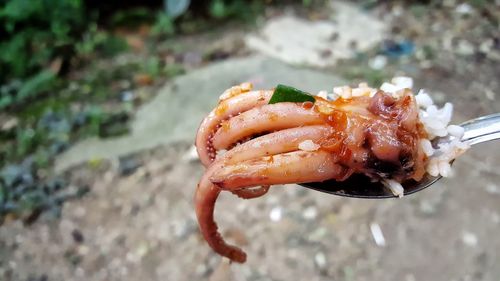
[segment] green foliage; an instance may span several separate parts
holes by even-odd
[[[33,76],[26,79],[24,83],[19,90],[16,97],[17,101],[20,102],[30,97],[34,93],[38,91],[42,91],[46,90],[50,87],[50,83],[54,80],[55,76],[53,72],[45,70],[36,74]]]
[[[467,1],[469,2],[474,6],[479,9],[485,8],[488,4],[488,0],[469,0],[471,1]]]
[[[56,56],[65,55],[70,55],[72,45],[78,40],[81,33],[86,27],[83,7],[80,0],[40,0],[36,1],[26,0],[8,0],[4,6],[0,8],[0,32],[3,38],[0,48],[0,83],[13,78],[24,78],[34,74],[50,63]]]
[[[80,40],[80,36],[86,25],[82,4],[80,0],[40,0],[36,1],[26,0],[8,0],[0,9],[0,36],[2,40],[0,44],[0,85],[10,85],[14,84],[18,86],[7,90],[4,86],[0,92],[0,110],[13,104],[19,104],[50,88],[50,84],[54,82],[56,72],[60,69],[47,70],[53,61],[58,60],[62,63],[67,62],[72,56],[74,52],[74,44]]]
[[[127,43],[122,39],[114,36],[109,33],[98,30],[97,25],[85,10],[81,0],[7,0],[5,5],[0,7],[0,35],[3,39],[0,43],[0,102],[0,110],[12,106],[19,106],[42,94],[50,92],[57,83],[57,77],[60,72],[66,70],[76,56],[83,58],[90,58],[96,53],[107,58],[127,49]]]
[[[0,111],[8,117],[16,120],[16,125],[9,129],[0,131],[0,225],[4,215],[13,214],[30,220],[42,210],[53,210],[56,214],[64,200],[83,195],[87,188],[64,192],[65,184],[44,182],[54,158],[76,140],[89,136],[112,137],[129,132],[128,121],[133,108],[144,98],[133,88],[140,84],[134,80],[135,74],[144,74],[153,79],[161,77],[170,78],[185,72],[184,65],[177,60],[166,62],[154,43],[178,32],[187,33],[210,29],[223,21],[236,20],[250,21],[264,8],[263,0],[209,0],[197,7],[189,0],[164,0],[165,8],[156,14],[147,6],[135,8],[120,6],[109,15],[102,11],[106,18],[98,18],[99,11],[87,9],[83,0],[0,0]],[[114,60],[108,60],[129,47],[124,38],[112,34],[117,27],[122,35],[144,25],[150,25],[153,37],[144,38],[143,28],[138,32],[146,48],[138,47],[139,52],[148,50],[148,56],[143,60],[129,60],[128,56]],[[314,0],[302,0],[304,5],[313,5]],[[174,55],[184,51],[173,50]]]
[[[304,7],[308,7],[311,6],[311,5],[313,1],[314,0],[302,0],[302,3]]]
[[[171,17],[167,14],[163,12],[159,12],[161,13],[158,13],[156,21],[151,30],[152,34],[156,36],[169,36],[174,34],[175,32],[175,28],[174,23]]]
[[[422,18],[427,12],[428,14],[428,7],[422,4],[414,4],[410,6],[410,11],[414,16],[418,18]]]
[[[36,146],[36,142],[38,141],[38,136],[34,130],[30,128],[25,130],[20,128],[18,130],[17,137],[16,154],[19,155],[25,155],[30,151],[32,147]]]
[[[153,57],[148,58],[145,62],[143,66],[143,72],[147,73],[150,76],[154,78],[158,76],[160,73],[161,69],[161,65],[160,61],[157,57],[153,56]]]
[[[55,75],[52,71],[45,70],[25,79],[23,83],[15,82],[7,86],[2,87],[0,90],[0,109],[3,109],[8,106],[14,104],[19,104],[31,98],[36,94],[44,91],[50,89],[51,85],[55,82]]]
[[[185,71],[184,67],[180,64],[175,63],[173,64],[169,64],[165,65],[163,72],[165,76],[170,77],[174,77],[185,73]]]
[[[140,7],[138,8],[123,10],[119,10],[115,12],[111,19],[110,24],[113,26],[130,27],[134,27],[138,26],[143,23],[152,22],[151,11],[145,8]]]
[[[127,50],[128,46],[126,42],[121,38],[114,36],[108,32],[103,31],[99,30],[96,23],[91,23],[79,42],[75,42],[75,46],[76,54],[83,57],[90,57],[97,53],[105,57],[111,57],[120,53]]]
[[[229,14],[229,10],[230,10],[224,2],[225,1],[219,0],[215,0],[211,2],[210,9],[210,13],[213,17],[218,18],[223,18],[228,16]]]
[[[263,8],[262,3],[258,1],[230,0],[210,0],[209,12],[210,16],[216,19],[225,19],[233,17],[237,19],[250,20],[254,18],[255,14]]]

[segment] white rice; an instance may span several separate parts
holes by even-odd
[[[320,145],[315,143],[311,140],[305,140],[300,143],[299,143],[298,147],[300,150],[307,151],[315,151],[319,149],[320,147]]]
[[[433,105],[433,101],[429,95],[422,89],[421,89],[415,97],[417,104],[422,108],[426,108],[432,105]]]
[[[385,179],[381,181],[383,182],[383,184],[390,189],[392,193],[400,198],[404,196],[404,189],[402,185],[398,182],[392,179]]]
[[[344,87],[344,88],[340,96],[344,99],[350,99],[352,96],[352,92],[350,88],[348,88],[348,89]]]
[[[319,92],[318,92],[317,96],[318,96],[324,99],[328,99],[328,92],[324,90]]]
[[[419,118],[423,125],[429,136],[429,141],[421,140],[421,145],[424,152],[429,158],[428,162],[426,166],[426,171],[432,176],[438,176],[449,177],[453,175],[450,163],[456,158],[465,152],[469,148],[468,144],[461,142],[464,132],[462,127],[455,125],[449,125],[453,111],[453,107],[451,103],[447,103],[441,108],[435,106],[430,95],[425,92],[425,90],[420,90],[416,96],[416,101],[419,108]],[[447,137],[451,140],[446,143],[442,143],[436,148],[429,147],[430,141],[437,137]]]
[[[464,128],[456,125],[449,125],[447,128],[448,134],[458,139],[460,139],[463,137],[464,133]]]
[[[427,139],[422,139],[420,142],[421,147],[424,153],[425,153],[427,157],[429,157],[433,155],[435,151],[433,147],[432,148],[432,143]]]
[[[390,93],[395,93],[399,90],[397,86],[396,88],[396,85],[389,83],[385,82],[381,85],[380,89],[385,92]]]
[[[439,108],[435,105],[431,97],[425,90],[421,89],[415,97],[416,102],[419,108],[419,118],[428,134],[429,139],[422,139],[420,145],[426,156],[429,157],[426,167],[426,172],[432,176],[438,176],[449,177],[453,175],[450,163],[456,158],[462,154],[469,148],[468,144],[461,142],[464,132],[462,127],[455,125],[449,125],[452,117],[453,107],[452,103],[446,103],[443,107]],[[377,89],[371,88],[365,83],[361,83],[358,88],[351,88],[346,86],[333,88],[333,93],[327,93],[321,92],[321,97],[326,95],[329,100],[334,100],[340,97],[347,99],[358,96],[368,96],[372,97],[377,91]],[[413,86],[413,80],[409,77],[396,77],[391,80],[391,83],[386,82],[381,85],[380,90],[391,94],[395,98],[400,98],[407,89],[411,90]],[[392,179],[385,179],[381,182],[386,186],[398,197],[403,197],[404,190],[400,183]],[[433,147],[431,141],[438,137],[447,137],[451,140],[446,143],[441,143],[437,148]]]
[[[413,87],[413,79],[409,77],[394,77],[391,82],[399,88],[402,89],[412,89]]]

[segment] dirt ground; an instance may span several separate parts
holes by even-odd
[[[220,280],[254,281],[275,280],[374,280],[435,281],[500,280],[500,240],[498,236],[500,229],[500,153],[497,141],[474,147],[454,164],[455,176],[444,180],[422,192],[401,199],[387,200],[366,200],[335,197],[304,189],[295,185],[273,187],[265,197],[252,200],[242,200],[229,194],[223,194],[216,206],[216,218],[225,237],[243,247],[249,253],[246,264],[231,264],[212,252],[198,231],[192,200],[196,185],[203,172],[202,166],[192,155],[191,142],[181,142],[128,156],[128,160],[139,167],[125,173],[117,160],[82,165],[66,172],[74,186],[89,185],[92,191],[82,199],[65,203],[60,220],[43,217],[31,226],[24,226],[18,220],[0,226],[0,280],[68,281],[75,280]],[[497,61],[440,57],[435,61],[436,67],[413,71],[417,86],[431,89],[438,102],[451,101],[455,106],[454,124],[475,117],[500,111],[499,88],[500,69]],[[379,228],[384,239],[376,235]]]
[[[92,192],[82,200],[66,203],[61,220],[42,220],[27,228],[16,222],[0,229],[3,276],[8,280],[208,280],[303,280],[426,280],[496,280],[499,276],[500,240],[496,239],[500,226],[499,154],[496,143],[485,144],[473,149],[455,164],[456,177],[443,181],[423,192],[398,200],[375,201],[338,198],[303,189],[297,186],[274,187],[264,198],[244,201],[226,194],[217,203],[217,217],[224,233],[247,250],[250,258],[246,264],[229,266],[210,250],[198,232],[192,204],[193,190],[203,170],[198,161],[190,159],[190,143],[180,143],[167,147],[162,147],[134,156],[142,166],[129,176],[119,176],[117,162],[103,163],[100,168],[79,167],[69,173],[74,184],[91,184]],[[424,76],[420,80],[435,84],[433,88],[457,89],[445,98],[457,103],[457,119],[461,120],[500,109],[499,103],[476,103],[470,94],[463,77],[432,80]],[[376,245],[370,229],[376,225],[380,227],[385,238],[385,245]]]

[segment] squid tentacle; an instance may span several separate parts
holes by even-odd
[[[238,262],[245,262],[245,254],[239,248],[226,244],[217,229],[217,225],[214,220],[215,202],[221,190],[210,181],[212,174],[218,170],[223,169],[226,165],[230,165],[247,161],[267,155],[297,150],[299,143],[305,139],[309,139],[318,141],[326,134],[330,133],[331,129],[327,126],[320,125],[316,126],[309,126],[289,129],[282,131],[259,137],[241,145],[228,152],[220,159],[210,165],[199,183],[195,196],[196,213],[198,218],[200,228],[202,233],[209,244],[216,252]],[[238,196],[246,199],[255,198],[263,195],[269,190],[269,185],[264,185],[254,190],[243,188],[233,189],[232,192]],[[251,153],[242,153],[247,151]]]
[[[199,157],[204,166],[207,166],[215,160],[215,150],[212,145],[212,136],[220,125],[222,121],[226,120],[241,113],[261,105],[267,104],[272,94],[272,91],[252,91],[237,95],[221,101],[218,105],[201,123],[197,134],[195,143]]]
[[[341,181],[355,172],[377,177],[388,167],[394,169],[393,177],[419,179],[424,161],[423,154],[418,145],[418,139],[425,136],[418,124],[417,108],[412,98],[403,97],[393,103],[390,99],[386,101],[385,93],[378,93],[373,97],[359,97],[332,103],[319,98],[312,108],[299,103],[286,102],[274,104],[267,104],[273,91],[243,92],[236,86],[237,91],[232,88],[224,94],[219,104],[201,124],[196,140],[196,145],[200,159],[207,169],[198,185],[195,195],[195,208],[201,232],[211,247],[218,253],[236,262],[245,263],[246,255],[240,248],[226,243],[220,233],[214,219],[215,203],[221,191],[229,191],[238,196],[245,199],[257,198],[267,193],[271,185],[280,184],[315,182],[334,180]],[[299,150],[300,143],[307,140],[317,143],[308,151]],[[216,158],[216,150],[228,150],[224,155]]]
[[[213,136],[212,142],[215,149],[226,149],[239,141],[254,135],[291,128],[303,126],[324,124],[325,122],[321,115],[313,109],[307,109],[296,103],[279,103],[275,104],[270,104],[249,110],[224,122],[221,127],[217,130]]]
[[[210,178],[210,181],[224,190],[235,190],[262,185],[288,184],[293,183],[319,182],[340,177],[345,173],[345,169],[342,165],[338,164],[334,155],[325,151],[317,151],[313,152],[303,151],[296,151],[282,154],[244,161],[233,165],[226,165],[214,171]]]
[[[324,125],[315,125],[310,126],[287,129],[256,138],[234,148],[226,153],[223,157],[224,164],[230,164],[263,156],[289,152],[297,150],[300,143],[305,140],[310,140],[317,143],[333,132],[333,130],[330,126]],[[263,186],[257,189],[244,189],[231,191],[237,196],[244,199],[250,199],[259,197],[267,193],[269,186]]]
[[[206,173],[203,177],[198,186],[195,196],[195,209],[201,232],[205,239],[213,250],[219,254],[228,258],[236,262],[243,263],[246,261],[246,254],[239,248],[235,246],[227,244],[222,237],[218,230],[218,227],[214,219],[214,215],[215,203],[221,191],[218,187],[212,184],[209,179],[210,173]]]
[[[246,259],[246,255],[240,248],[226,243],[218,231],[218,227],[214,220],[215,203],[217,198],[221,191],[221,188],[229,190],[239,190],[253,186],[315,181],[322,181],[333,178],[343,173],[343,168],[336,164],[331,154],[323,151],[311,152],[296,151],[291,153],[281,154],[273,157],[276,159],[270,167],[266,169],[267,157],[245,161],[240,164],[226,166],[220,163],[216,163],[212,164],[203,177],[198,186],[195,196],[196,213],[199,222],[200,230],[210,246],[219,254],[237,262],[243,263]],[[235,170],[241,170],[234,175]],[[295,173],[295,175],[290,175],[290,173]],[[286,165],[286,169],[282,168]]]

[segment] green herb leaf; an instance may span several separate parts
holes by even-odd
[[[305,102],[307,101],[315,103],[315,98],[311,95],[307,93],[292,87],[284,85],[279,84],[275,89],[273,95],[268,103],[271,104],[283,102]]]

